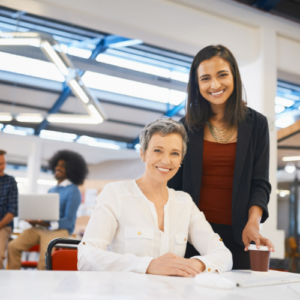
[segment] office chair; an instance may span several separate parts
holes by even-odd
[[[29,252],[35,252],[39,253],[40,249],[40,248],[39,244],[32,246],[31,248],[25,251],[26,252],[28,252],[26,256],[27,258],[26,260],[21,262],[21,268],[37,268],[38,261],[36,261],[28,260],[29,254]]]
[[[81,241],[81,240],[66,238],[56,238],[50,242],[47,248],[46,255],[45,260],[46,258],[46,270],[67,271],[78,271],[77,266],[77,246]],[[59,250],[52,253],[53,247],[59,248],[63,248],[63,250]]]

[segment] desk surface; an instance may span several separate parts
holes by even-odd
[[[168,277],[164,276],[144,275],[133,273],[86,272],[44,271],[8,271],[0,271],[0,298],[4,300],[37,300],[64,300],[93,299],[114,300],[118,299],[127,300],[145,300],[156,299],[179,300],[184,299],[195,300],[203,299],[207,300],[214,299],[219,300],[223,299],[230,300],[265,300],[300,299],[300,283],[285,284],[261,287],[243,288],[236,288],[233,290],[219,290],[195,286],[193,278]]]

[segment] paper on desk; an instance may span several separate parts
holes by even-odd
[[[236,270],[224,273],[220,275],[225,278],[230,279],[236,282],[237,286],[242,287],[253,287],[273,285],[291,283],[300,282],[300,274],[291,273],[285,272],[273,271],[269,271],[267,275],[254,274],[247,270]]]
[[[236,283],[234,280],[223,277],[218,274],[200,273],[202,274],[198,274],[195,278],[195,284],[205,287],[216,289],[226,289],[228,290],[233,289],[236,287]]]

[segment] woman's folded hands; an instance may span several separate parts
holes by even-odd
[[[205,264],[201,261],[197,259],[186,259],[172,253],[166,253],[160,257],[152,260],[148,268],[146,273],[156,275],[174,276],[189,277],[193,277],[205,270]]]

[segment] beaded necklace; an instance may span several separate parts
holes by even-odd
[[[218,143],[220,143],[224,144],[229,142],[232,137],[234,133],[233,126],[231,129],[230,127],[229,135],[226,139],[225,136],[227,132],[227,129],[221,130],[223,129],[219,129],[214,126],[208,121],[206,123],[208,127],[211,134]]]

